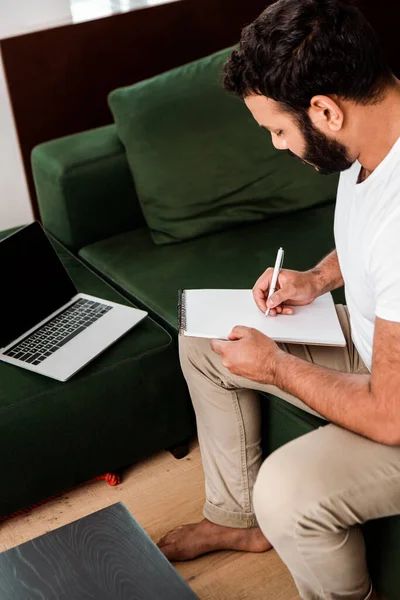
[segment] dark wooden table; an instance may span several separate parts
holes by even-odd
[[[122,503],[118,503],[0,554],[0,600],[199,600],[131,515]]]

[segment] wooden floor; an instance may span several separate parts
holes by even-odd
[[[89,484],[73,491],[35,510],[31,514],[15,518],[0,525],[0,552],[61,526],[118,501],[123,502],[155,542],[168,530],[183,523],[194,522],[202,518],[203,490],[204,480],[198,447],[195,443],[188,457],[178,461],[164,451],[130,468],[124,475],[122,484],[113,488],[103,482]],[[205,556],[193,561],[174,564],[201,600],[298,600],[299,596],[288,572],[274,551],[259,555],[233,552],[219,552]]]

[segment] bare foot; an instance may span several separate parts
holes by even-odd
[[[170,561],[181,561],[190,560],[206,553],[218,550],[233,550],[259,553],[269,550],[272,546],[264,536],[259,528],[244,529],[225,527],[215,524],[205,519],[198,523],[182,526],[175,529],[169,532],[159,541],[158,546],[161,551]]]

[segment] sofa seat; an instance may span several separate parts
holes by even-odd
[[[334,247],[333,234],[334,204],[327,204],[274,219],[267,220],[217,233],[174,245],[156,246],[152,240],[148,227],[136,229],[84,247],[78,252],[83,259],[131,300],[151,311],[153,315],[173,332],[177,332],[177,293],[180,288],[251,288],[261,273],[269,266],[274,264],[277,250],[282,245],[285,251],[285,267],[296,269],[309,268]],[[336,294],[336,301],[343,301],[342,294]]]

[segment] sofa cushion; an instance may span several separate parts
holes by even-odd
[[[128,161],[135,181],[137,194],[154,241],[161,244],[185,240],[240,224],[262,220],[268,217],[335,199],[338,176],[321,176],[314,170],[273,147],[270,134],[259,128],[243,102],[224,91],[220,82],[220,71],[230,51],[225,50],[213,55],[129,87],[116,90],[109,95],[109,103],[116,123],[118,135],[126,148]]]
[[[309,268],[333,248],[333,204],[304,210],[298,213],[252,224],[177,244],[162,247],[154,245],[147,228],[131,231],[85,247],[80,251],[80,255],[103,276],[140,306],[146,306],[151,313],[172,329],[177,329],[177,293],[179,288],[249,288],[267,267],[274,264],[277,248],[282,245],[285,250],[285,265],[289,268],[300,269]],[[342,296],[336,296],[336,300],[343,301]]]

